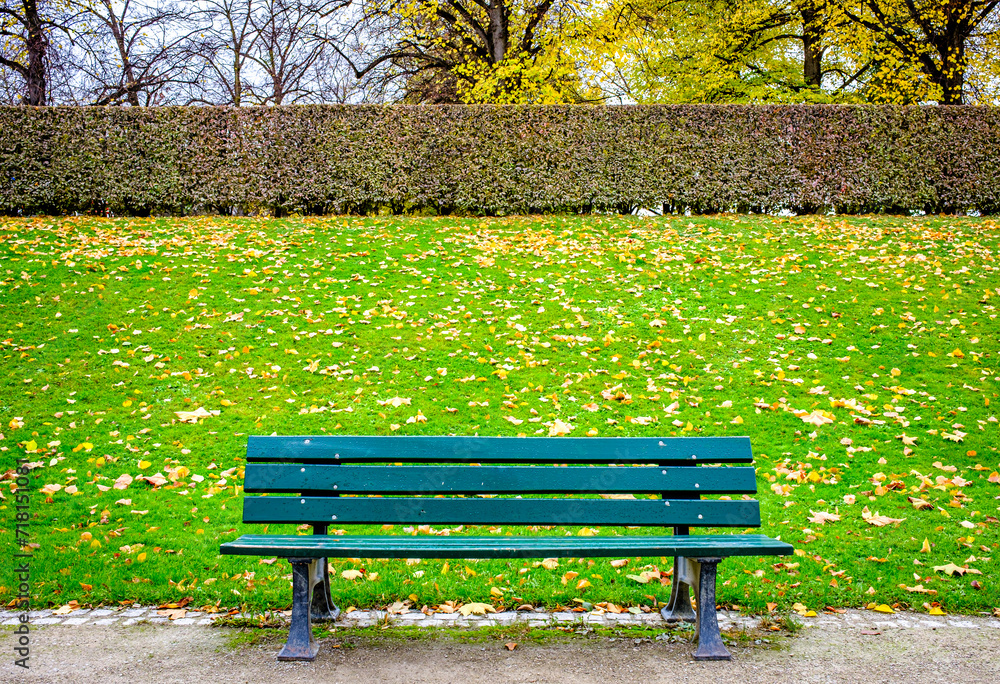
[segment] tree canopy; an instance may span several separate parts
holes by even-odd
[[[190,5],[167,0],[0,0],[0,102],[7,104],[198,104],[263,105],[303,102],[516,103],[813,103],[836,102],[978,104],[1000,104],[1000,0],[301,0],[204,0]]]

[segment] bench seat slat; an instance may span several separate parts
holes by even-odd
[[[246,468],[245,491],[292,493],[336,489],[337,493],[420,494],[439,494],[513,493],[534,494],[568,492],[623,493],[691,492],[701,494],[751,494],[757,491],[753,467],[700,468],[682,467],[620,467],[486,466],[411,466],[329,465],[251,464]]]
[[[336,462],[376,462],[553,463],[662,463],[668,461],[699,463],[752,463],[752,453],[749,437],[615,438],[481,437],[436,436],[250,436],[248,440],[247,462],[331,463]]]
[[[750,534],[657,536],[536,537],[512,536],[471,537],[461,536],[341,536],[245,535],[221,546],[221,553],[231,555],[271,555],[283,557],[394,558],[534,558],[559,557],[658,556],[700,556],[783,555],[793,553],[792,545],[762,535]]]
[[[245,497],[243,522],[255,523],[396,524],[584,525],[633,526],[639,525],[666,526],[684,525],[704,527],[760,527],[759,503],[754,500],[647,500],[479,498],[349,497]]]

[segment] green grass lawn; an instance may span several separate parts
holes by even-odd
[[[754,443],[764,532],[796,545],[795,557],[728,559],[720,568],[719,602],[754,610],[882,605],[961,612],[989,611],[1000,605],[1000,462],[997,419],[1000,275],[996,221],[966,218],[716,216],[645,219],[589,216],[497,218],[118,219],[70,218],[0,219],[0,330],[2,334],[0,535],[6,552],[15,546],[15,459],[29,457],[33,606],[179,602],[256,610],[290,606],[289,565],[281,560],[218,556],[219,543],[262,529],[240,523],[243,458],[248,434],[433,434],[619,436],[748,435]],[[624,568],[599,560],[562,559],[554,569],[534,562],[335,561],[335,598],[342,607],[484,601],[500,604],[649,606],[668,595],[669,576],[670,558],[631,558]],[[0,568],[0,603],[9,604],[17,595],[12,563]],[[525,534],[525,530],[465,529],[465,533]],[[199,408],[211,413],[191,424],[180,419]],[[340,572],[363,568],[364,577],[347,581]]]

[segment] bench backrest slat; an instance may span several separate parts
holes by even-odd
[[[249,493],[293,493],[322,490],[344,494],[489,494],[599,493],[672,493],[688,492],[700,494],[751,494],[757,491],[754,470],[750,467],[725,467],[573,466],[569,467],[539,466],[459,466],[447,465],[413,466],[252,464],[246,468],[245,491]]]
[[[350,497],[245,497],[244,502],[244,523],[375,524],[518,525],[702,526],[711,527],[758,527],[760,523],[759,504],[753,500],[645,500],[484,498]]]
[[[414,436],[249,436],[247,452],[248,462],[335,463],[353,462],[358,463],[398,462],[407,463],[647,463],[752,463],[751,441],[747,437],[593,438]]]

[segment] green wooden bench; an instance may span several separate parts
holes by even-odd
[[[313,660],[319,650],[311,631],[311,619],[335,619],[339,612],[331,600],[327,558],[427,558],[450,559],[642,556],[672,556],[675,562],[671,594],[662,614],[666,621],[696,621],[697,660],[730,659],[720,636],[715,599],[717,565],[723,557],[741,555],[781,555],[793,552],[789,544],[758,534],[691,535],[691,527],[760,527],[759,503],[747,496],[757,491],[753,467],[714,467],[723,464],[749,464],[753,461],[748,437],[639,438],[360,437],[250,437],[248,441],[245,492],[264,495],[244,498],[244,523],[310,524],[314,535],[249,534],[221,545],[221,554],[278,556],[289,560],[293,570],[293,606],[289,636],[278,660]],[[640,527],[635,533],[586,536],[496,536],[326,535],[329,525],[526,525]],[[595,494],[636,494],[634,499],[604,499]],[[650,534],[649,527],[672,528],[673,534]],[[732,500],[701,499],[705,496],[730,495]],[[697,613],[692,609],[690,588],[697,595]]]

